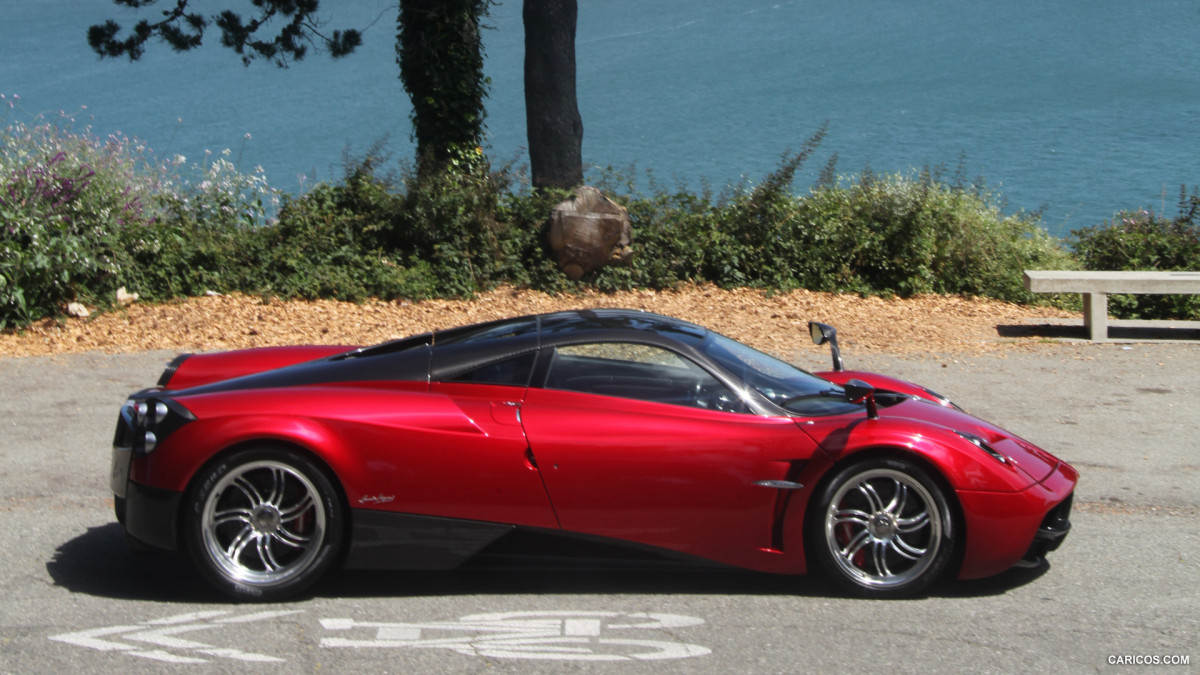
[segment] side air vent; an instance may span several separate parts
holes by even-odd
[[[958,435],[987,453],[1000,462],[1007,465],[1011,464],[1010,459],[1005,455],[1001,453],[990,445],[980,437],[966,432],[956,431]]]

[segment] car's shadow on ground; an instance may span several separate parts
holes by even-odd
[[[521,569],[464,569],[440,572],[361,572],[333,574],[316,592],[324,597],[429,596],[525,594],[585,595],[599,594],[744,595],[788,595],[819,598],[847,598],[847,594],[819,575],[787,576],[732,569],[657,569],[585,570],[540,568],[535,570]],[[1004,594],[1037,578],[1049,567],[1044,565],[1041,569],[1011,571],[988,579],[964,582],[952,581],[937,584],[925,597],[975,597]]]
[[[116,522],[107,525],[89,528],[86,532],[60,545],[45,566],[55,584],[74,592],[103,597],[123,599],[199,603],[222,601],[183,558],[165,553],[133,551],[126,542],[123,528]]]
[[[782,576],[728,568],[640,567],[635,568],[517,567],[467,567],[448,571],[378,571],[336,570],[313,589],[310,596],[326,598],[412,597],[471,595],[578,595],[609,594],[786,595],[839,598],[847,595],[819,576]],[[114,523],[94,528],[60,545],[46,567],[55,584],[71,591],[100,597],[164,602],[223,603],[228,600],[211,588],[182,556],[129,550],[122,527]],[[1041,576],[1050,566],[1045,563],[1034,569],[1015,569],[987,579],[966,582],[950,581],[936,585],[928,597],[974,597],[1004,594]]]

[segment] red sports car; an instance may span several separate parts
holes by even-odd
[[[309,346],[181,356],[168,365],[156,387],[135,393],[122,408],[114,440],[111,484],[118,518],[132,539],[159,548],[184,551],[215,587],[237,598],[271,600],[301,592],[338,565],[354,569],[449,569],[477,556],[620,549],[644,558],[678,558],[794,575],[815,568],[853,593],[868,596],[912,595],[947,573],[967,580],[1038,562],[1064,538],[1077,471],[1037,446],[962,411],[930,390],[886,376],[842,370],[832,327],[811,323],[814,340],[833,343],[835,370],[814,375],[695,324],[634,310],[583,310],[514,318],[419,335],[371,347]]]

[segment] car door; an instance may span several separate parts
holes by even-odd
[[[690,359],[662,347],[627,342],[555,347],[543,381],[528,389],[522,409],[522,422],[563,530],[631,541],[759,569],[770,567],[760,559],[780,552],[779,520],[783,512],[780,486],[755,484],[763,480],[784,481],[794,476],[817,448],[790,418],[750,415],[734,393]]]
[[[482,433],[474,434],[447,433],[441,436],[438,452],[442,454],[426,471],[426,478],[436,489],[434,508],[438,515],[557,529],[558,524],[537,467],[534,463],[520,421],[521,411],[520,400],[525,388],[448,382],[432,384],[432,391],[449,397]]]
[[[484,364],[437,374],[430,384],[430,393],[450,399],[468,425],[465,430],[456,422],[437,432],[435,440],[414,462],[425,503],[423,512],[442,516],[557,529],[558,524],[537,467],[533,462],[521,423],[521,403],[535,358],[535,350],[530,348],[508,358],[497,360],[484,359]],[[477,353],[477,345],[461,344],[434,353],[434,372],[447,370],[438,366],[439,362],[458,364],[465,360],[455,350],[471,355]]]

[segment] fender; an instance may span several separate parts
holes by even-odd
[[[1003,463],[988,456],[980,448],[948,428],[930,427],[917,434],[900,418],[881,417],[876,419],[859,418],[850,422],[823,420],[800,425],[837,460],[830,470],[872,451],[884,451],[891,455],[906,452],[926,463],[950,485],[955,486],[953,493],[964,521],[964,555],[958,573],[960,579],[980,578],[1008,569],[1024,555],[1040,522],[1059,496],[1013,462]],[[1003,439],[996,447],[1015,454],[1024,449],[1011,439]],[[790,538],[799,539],[801,527],[789,512]],[[1057,462],[1046,480],[1071,469]],[[947,414],[966,415],[945,408]],[[909,405],[930,405],[913,401]],[[989,533],[984,538],[976,535],[981,532]]]
[[[486,428],[490,418],[478,423],[448,395],[410,389],[427,387],[424,382],[362,382],[346,385],[240,390],[181,395],[171,401],[186,408],[196,419],[176,429],[152,451],[133,461],[131,477],[137,483],[178,492],[183,491],[208,459],[253,442],[278,442],[305,449],[330,468],[352,508],[478,520],[482,503],[492,520],[514,524],[558,528],[539,471],[527,461],[527,445],[522,431],[507,435]]]
[[[346,487],[348,500],[355,485],[370,493],[379,479],[369,468],[370,447],[350,447],[348,431],[370,432],[362,422],[373,417],[392,432],[413,438],[430,433],[484,436],[483,431],[446,396],[398,388],[394,382],[384,386],[354,386],[353,395],[347,397],[349,387],[303,387],[280,390],[250,390],[173,398],[197,418],[174,432],[151,453],[133,462],[131,478],[139,483],[182,492],[206,460],[228,449],[253,442],[276,441],[304,448],[326,463]],[[367,437],[363,445],[379,445]]]
[[[297,416],[271,415],[229,416],[196,421],[182,428],[147,456],[133,460],[130,479],[143,485],[180,492],[185,491],[189,483],[203,465],[227,451],[249,443],[274,442],[298,447],[308,451],[326,463],[340,479],[348,473],[355,474],[355,463],[346,461],[352,455],[332,430],[321,421]]]
[[[950,429],[928,426],[919,432],[914,431],[911,423],[901,417],[883,415],[876,420],[864,417],[809,420],[799,425],[838,463],[869,450],[888,449],[906,451],[927,463],[950,483],[964,490],[1012,493],[1026,489],[1038,480],[1013,464],[992,459],[982,450]],[[928,405],[924,403],[912,402],[907,405]]]

